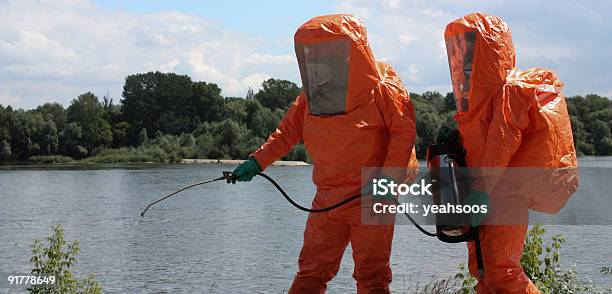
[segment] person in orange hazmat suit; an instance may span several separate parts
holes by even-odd
[[[329,206],[361,192],[361,167],[417,167],[414,146],[416,138],[414,110],[407,91],[396,74],[390,66],[375,60],[368,43],[365,28],[361,21],[352,15],[338,14],[315,17],[300,26],[294,37],[296,53],[303,86],[303,90],[291,105],[278,127],[263,145],[250,156],[248,160],[233,170],[238,181],[248,181],[259,172],[284,155],[302,139],[313,161],[313,181],[317,189],[312,205],[315,209]],[[324,213],[310,213],[305,228],[303,246],[298,259],[299,269],[288,293],[324,293],[328,282],[337,274],[345,248],[351,242],[355,266],[353,275],[359,293],[388,293],[391,279],[390,256],[393,234],[393,224],[379,225],[363,225],[360,221],[360,200]]]
[[[479,13],[471,13],[448,24],[444,33],[453,88],[457,109],[456,119],[462,144],[466,152],[466,162],[469,168],[498,168],[506,170],[521,168],[538,168],[539,174],[546,174],[549,180],[555,183],[551,191],[535,194],[526,189],[517,195],[509,196],[499,189],[506,177],[495,177],[473,182],[473,189],[484,192],[495,202],[496,198],[505,197],[502,201],[521,201],[527,204],[523,208],[525,216],[528,208],[548,212],[557,212],[578,186],[577,162],[570,121],[564,96],[561,91],[563,84],[555,73],[546,69],[536,68],[524,71],[515,68],[515,51],[508,25],[498,17]],[[478,279],[477,293],[540,293],[523,271],[520,264],[528,223],[523,223],[481,225],[479,231],[484,271],[478,271],[475,242],[468,242],[470,273]],[[540,186],[545,187],[543,183],[526,178],[522,181],[534,191]],[[556,171],[547,175],[546,170]]]

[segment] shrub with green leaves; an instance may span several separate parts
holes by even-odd
[[[460,294],[468,294],[475,293],[476,291],[477,280],[470,274],[467,267],[463,263],[459,265],[460,272],[455,275],[454,278],[460,281],[461,281],[461,288],[456,291],[455,293]]]
[[[77,263],[77,256],[80,250],[78,241],[69,242],[64,239],[64,231],[60,225],[54,225],[52,228],[53,234],[45,239],[46,245],[40,240],[35,240],[32,247],[33,255],[29,262],[35,266],[31,271],[32,275],[39,276],[55,276],[55,282],[52,288],[48,285],[34,286],[28,289],[32,293],[70,294],[74,293],[91,294],[95,294],[102,293],[100,284],[96,281],[93,273],[88,274],[83,280],[79,280],[75,276],[69,269]]]
[[[525,242],[525,248],[521,260],[521,265],[525,273],[543,293],[570,293],[595,292],[596,290],[592,282],[588,281],[582,281],[577,278],[574,266],[568,269],[564,269],[561,264],[561,256],[559,250],[566,240],[562,235],[552,235],[550,244],[545,244],[543,237],[546,231],[541,225],[534,225],[528,232]]]
[[[70,163],[74,162],[74,159],[68,156],[58,155],[38,155],[36,156],[32,156],[27,160],[30,162],[38,164],[55,164]]]
[[[560,247],[567,241],[562,235],[555,235],[551,237],[550,243],[545,242],[544,237],[546,231],[541,225],[535,225],[528,232],[525,241],[525,245],[521,260],[521,265],[525,273],[533,282],[542,293],[606,293],[612,290],[602,290],[590,281],[585,281],[578,279],[574,266],[567,268],[563,268],[561,261]],[[475,289],[477,281],[469,273],[462,263],[460,267],[461,272],[455,275],[455,279],[461,280],[461,288],[456,291],[456,293],[465,294],[477,293]],[[601,271],[604,275],[609,274],[610,269],[602,266]]]

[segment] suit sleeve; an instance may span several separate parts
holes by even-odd
[[[387,130],[388,138],[387,151],[383,167],[397,167],[406,168],[412,156],[416,139],[416,127],[414,109],[406,91],[402,89],[396,89],[392,86],[383,86],[382,94],[378,103]]]
[[[256,159],[263,171],[264,169],[272,163],[288,153],[290,149],[302,139],[302,134],[305,111],[305,102],[302,93],[292,104],[276,129],[268,138],[266,143],[265,143],[251,155]]]

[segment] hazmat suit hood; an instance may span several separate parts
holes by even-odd
[[[479,112],[487,103],[494,91],[499,89],[504,84],[509,71],[515,67],[515,51],[510,30],[507,24],[496,16],[479,13],[471,13],[448,24],[444,34],[454,93],[459,117],[464,116],[468,113]]]
[[[306,94],[309,114],[319,116],[325,116],[349,113],[360,105],[365,102],[367,98],[362,93],[371,91],[379,83],[380,78],[372,52],[368,44],[366,30],[362,22],[354,16],[346,14],[336,14],[332,15],[320,16],[311,19],[299,27],[294,37],[295,49],[302,81],[303,89]]]
[[[416,138],[414,109],[407,90],[399,77],[390,65],[377,63],[368,44],[365,25],[354,16],[342,14],[313,17],[299,27],[295,34],[295,48],[303,85],[302,90],[285,115],[278,128],[258,150],[252,154],[263,169],[288,152],[292,146],[302,140],[313,162],[313,181],[318,189],[319,198],[328,201],[340,200],[344,197],[358,193],[362,186],[362,167],[381,167],[410,168],[418,166],[414,153],[414,146]]]

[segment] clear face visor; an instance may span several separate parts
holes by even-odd
[[[445,39],[454,94],[458,112],[464,112],[469,110],[469,94],[471,86],[471,81],[473,65],[474,48],[476,33],[477,32],[473,31],[462,34],[453,35]]]
[[[350,41],[346,39],[339,39],[337,40],[328,41],[317,43],[296,43],[295,48],[303,86],[304,90],[308,97],[309,108],[312,115],[332,115],[345,113],[346,109],[346,102],[348,75],[348,69],[351,45]]]

